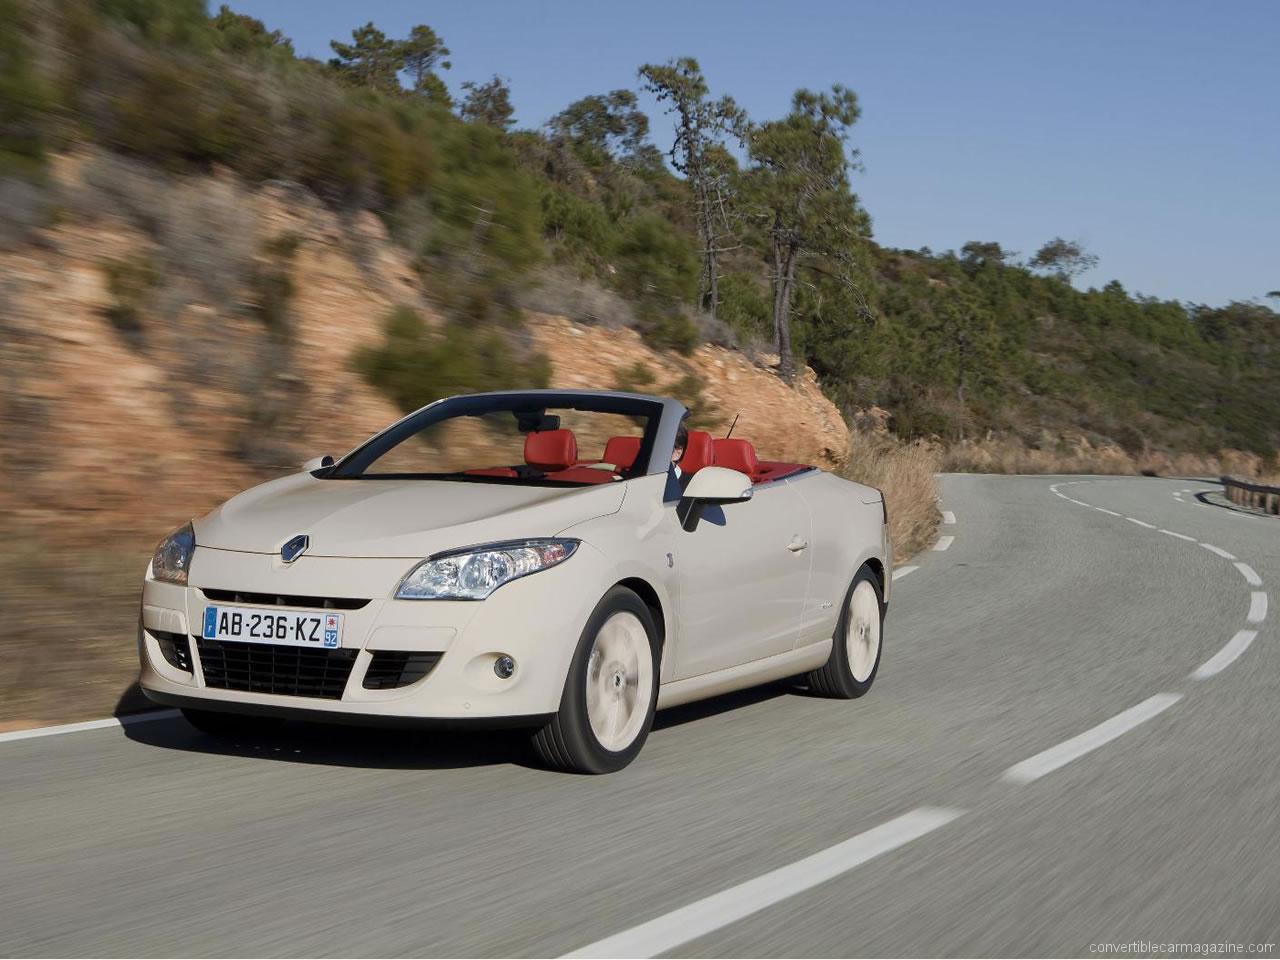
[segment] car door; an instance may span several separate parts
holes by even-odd
[[[693,531],[681,529],[674,503],[668,504],[669,520],[674,526],[672,560],[680,626],[674,678],[696,676],[793,650],[797,638],[810,579],[810,512],[808,506],[785,481],[757,486],[751,500],[706,508]]]

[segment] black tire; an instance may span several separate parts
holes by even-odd
[[[182,707],[181,711],[187,722],[203,733],[220,738],[231,738],[272,732],[284,723],[283,718],[249,715]]]
[[[841,699],[851,699],[861,697],[869,691],[875,679],[882,655],[884,642],[884,610],[883,591],[878,578],[868,566],[862,566],[845,593],[841,612],[833,637],[832,649],[827,664],[807,674],[807,680],[812,691],[826,697]],[[845,639],[850,615],[850,604],[854,591],[861,582],[869,582],[874,590],[879,614],[880,641],[876,653],[875,661],[868,676],[862,682],[856,679],[851,668]]]
[[[559,710],[548,723],[533,735],[532,745],[541,762],[552,769],[588,774],[603,774],[617,771],[628,765],[639,753],[651,729],[657,701],[660,663],[658,633],[649,609],[634,592],[623,587],[613,587],[601,600],[587,621],[574,654],[567,676]],[[646,716],[638,733],[627,747],[618,751],[606,749],[596,737],[588,717],[586,700],[587,674],[591,654],[599,630],[609,618],[619,612],[627,612],[635,615],[644,627],[653,659],[652,688]]]

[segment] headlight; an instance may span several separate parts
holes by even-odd
[[[573,539],[537,539],[490,544],[435,555],[414,567],[399,585],[395,595],[397,599],[432,600],[483,600],[506,582],[556,566],[573,554],[580,542]]]
[[[196,545],[192,524],[188,523],[169,535],[157,546],[152,563],[152,574],[155,580],[183,585],[187,585],[189,565]]]

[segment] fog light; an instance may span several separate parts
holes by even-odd
[[[508,679],[514,674],[515,668],[515,661],[509,656],[503,655],[496,658],[494,665],[494,673],[501,679]]]

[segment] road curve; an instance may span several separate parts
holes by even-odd
[[[945,476],[946,549],[925,552],[897,582],[881,672],[871,695],[854,703],[821,700],[781,685],[663,713],[639,761],[619,775],[589,779],[539,771],[503,737],[375,732],[298,726],[263,742],[222,746],[176,719],[0,743],[0,955],[661,955],[1084,955],[1098,942],[1267,943],[1280,935],[1280,589],[1280,521],[1235,514],[1198,497],[1210,484],[1157,479]]]

